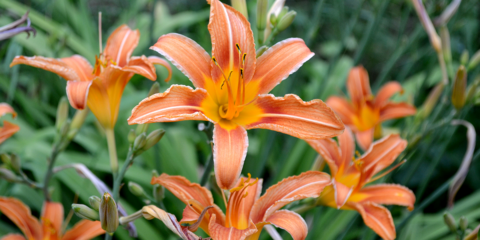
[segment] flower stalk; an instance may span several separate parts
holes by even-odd
[[[104,130],[106,135],[109,153],[110,160],[110,164],[114,178],[116,178],[116,176],[118,173],[118,163],[117,152],[116,148],[115,139],[114,130],[110,128]]]

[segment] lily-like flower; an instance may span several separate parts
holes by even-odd
[[[7,121],[3,121],[3,127],[0,127],[0,144],[4,142],[7,139],[20,130],[19,126],[16,125]],[[12,107],[6,103],[0,103],[0,117],[6,114],[10,114],[15,118],[17,114],[16,113]]]
[[[152,178],[152,184],[161,184],[187,205],[184,210],[182,219],[179,223],[196,223],[200,219],[199,225],[195,224],[191,225],[188,230],[194,231],[199,227],[216,240],[239,239],[257,240],[264,225],[272,224],[285,230],[291,234],[294,240],[302,240],[306,238],[308,231],[307,225],[302,217],[296,213],[288,210],[278,210],[291,202],[311,197],[318,197],[325,186],[331,183],[329,175],[325,173],[314,171],[309,171],[297,176],[287,178],[267,190],[264,195],[260,197],[262,183],[262,179],[241,178],[239,183],[231,189],[226,209],[226,216],[218,206],[214,204],[211,192],[198,184],[192,183],[182,176],[170,176],[166,174]],[[202,217],[199,216],[207,209]]]
[[[366,225],[376,232],[378,235],[387,240],[395,239],[396,235],[395,228],[392,217],[388,209],[379,204],[392,204],[406,206],[412,211],[415,201],[415,196],[413,192],[407,188],[403,186],[395,184],[379,184],[368,186],[364,186],[384,176],[404,162],[403,161],[379,175],[376,174],[390,166],[407,145],[407,142],[399,137],[399,135],[389,135],[371,145],[367,152],[357,159],[354,158],[355,150],[355,145],[352,132],[347,128],[343,134],[338,137],[338,145],[333,139],[315,140],[310,140],[306,141],[326,160],[332,175],[332,185],[326,187],[319,198],[317,203],[334,208],[348,210],[355,210],[360,213]]]
[[[55,240],[59,239],[64,240],[76,240],[91,239],[104,233],[104,232],[99,221],[93,221],[83,220],[79,222],[71,229],[62,234],[62,224],[64,217],[64,210],[62,204],[53,202],[45,202],[43,206],[41,221],[31,215],[31,211],[27,206],[17,199],[14,198],[0,197],[0,211],[19,227],[25,236],[17,234],[10,234],[3,237],[2,240]]]
[[[400,118],[412,115],[416,113],[416,108],[404,102],[398,103],[390,102],[389,98],[395,94],[402,91],[402,87],[397,81],[392,81],[385,84],[379,91],[375,98],[371,91],[368,74],[362,66],[352,68],[349,74],[347,82],[347,87],[350,97],[350,102],[346,99],[334,96],[329,98],[326,102],[339,116],[344,123],[352,129],[356,136],[357,142],[362,149],[366,150],[373,141],[374,137],[381,137],[381,122],[392,119]]]
[[[10,66],[20,64],[24,64],[40,68],[57,74],[67,80],[66,92],[70,103],[75,109],[83,109],[87,105],[105,129],[112,129],[117,121],[118,111],[122,94],[125,87],[128,82],[134,74],[139,74],[153,81],[157,79],[154,64],[159,64],[165,67],[169,70],[169,75],[166,81],[169,80],[171,72],[170,66],[166,60],[155,56],[148,57],[144,56],[138,57],[131,57],[132,52],[137,45],[140,37],[139,30],[131,30],[127,25],[122,25],[115,30],[107,41],[105,50],[100,54],[100,58],[96,57],[96,62],[93,68],[90,64],[84,57],[77,55],[60,59],[46,58],[39,56],[30,57],[20,56],[15,57]]]
[[[223,189],[230,189],[234,187],[240,175],[246,155],[248,142],[246,129],[262,128],[273,130],[304,139],[319,139],[336,136],[343,131],[344,125],[328,106],[320,100],[305,102],[295,95],[289,94],[284,97],[275,97],[267,93],[314,55],[301,39],[293,38],[285,40],[273,46],[257,59],[256,58],[253,34],[248,21],[241,13],[217,0],[212,0],[209,27],[212,43],[212,57],[193,40],[178,34],[168,34],[160,37],[152,49],[163,55],[182,71],[192,82],[196,89],[187,86],[173,85],[165,92],[154,95],[144,100],[132,110],[132,116],[128,119],[129,124],[136,124],[190,120],[210,121],[214,123],[213,140],[214,144],[213,151],[215,171],[218,186]]]

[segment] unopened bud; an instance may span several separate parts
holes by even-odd
[[[138,197],[143,198],[147,198],[144,189],[138,184],[134,182],[130,181],[128,184],[128,187],[131,193]]]
[[[160,92],[160,84],[157,82],[155,82],[150,89],[149,93],[148,94],[149,97]]]
[[[247,9],[246,0],[231,0],[231,6],[247,18],[248,21],[248,14]]]
[[[469,62],[468,65],[468,70],[471,70],[477,66],[480,62],[480,50],[478,50],[472,57]]]
[[[10,155],[6,154],[7,153],[3,153],[1,154],[0,155],[0,160],[6,165],[11,165],[11,159]]]
[[[469,54],[467,50],[464,50],[461,55],[460,60],[461,63],[460,64],[464,66],[466,66],[468,64],[469,58]]]
[[[79,216],[78,217],[92,221],[95,221],[99,219],[99,215],[98,212],[93,209],[92,209],[85,205],[81,204],[72,204],[72,208],[74,211],[75,215]]]
[[[441,82],[439,82],[429,94],[423,105],[421,109],[418,113],[418,117],[421,119],[424,119],[429,116],[432,111],[437,104],[438,100],[440,97],[443,91],[445,85]]]
[[[20,180],[19,177],[15,175],[12,171],[5,168],[0,168],[0,179],[4,179],[10,182],[18,182]]]
[[[279,20],[277,27],[278,30],[281,31],[285,30],[288,26],[289,27],[295,18],[296,17],[296,13],[295,11],[291,11],[289,12]]]
[[[284,6],[280,12],[276,17],[277,23],[289,12],[289,8],[288,6]]]
[[[257,0],[257,29],[262,32],[263,35],[263,31],[266,27],[267,22],[268,2],[268,0]]]
[[[64,122],[62,127],[61,128],[59,133],[62,138],[67,137],[67,135],[69,132],[71,124],[70,120],[68,120]]]
[[[117,228],[119,224],[118,213],[117,205],[116,204],[114,200],[108,192],[105,192],[102,198],[101,197],[101,202],[99,208],[99,217],[101,224],[102,229],[104,229],[107,233],[111,234],[116,231]]]
[[[477,91],[477,89],[480,84],[480,77],[477,77],[474,81],[469,87],[467,91],[466,102],[467,103],[472,103],[474,100],[475,94]]]
[[[259,48],[256,52],[256,58],[259,58],[262,54],[263,56],[263,54],[268,48],[267,46],[263,46]]]
[[[67,99],[66,97],[62,97],[58,105],[56,117],[56,125],[57,131],[60,131],[68,117],[69,104]]]
[[[136,137],[135,130],[131,129],[129,132],[128,137],[127,136],[128,141],[130,144],[134,143]]]
[[[278,21],[278,17],[279,16],[275,15],[275,13],[271,13],[270,16],[270,22],[274,27]]]
[[[443,53],[445,61],[448,63],[451,62],[452,59],[451,50],[450,35],[447,27],[446,26],[442,26],[440,29],[440,33],[442,48]]]
[[[465,67],[462,65],[458,68],[457,72],[453,87],[451,101],[452,99],[452,103],[457,110],[459,110],[464,106],[466,97],[466,75],[467,75]]]
[[[143,133],[136,137],[136,138],[134,142],[134,147],[133,145],[134,151],[137,151],[141,149],[145,146],[146,142],[146,133]]]
[[[163,129],[158,129],[153,131],[147,136],[145,146],[144,144],[143,150],[147,150],[154,146],[154,145],[160,141],[163,136],[164,136],[165,132]]]
[[[155,170],[152,170],[152,177],[158,177],[159,176],[159,172],[158,174],[157,170],[153,169]]]
[[[453,232],[456,233],[457,229],[456,222],[455,224],[455,219],[453,217],[450,213],[445,213],[444,216],[444,220],[449,229]]]
[[[21,163],[20,159],[17,155],[13,154],[10,157],[11,161],[10,163],[13,170],[18,173],[19,172],[20,172],[21,167]]]
[[[88,109],[83,109],[85,110],[77,110],[72,120],[70,128],[73,130],[79,130],[83,124],[87,116],[89,111]]]
[[[468,225],[468,219],[467,221],[466,217],[462,216],[459,221],[459,226],[461,230],[465,231],[467,229]]]
[[[145,133],[148,129],[149,124],[138,124],[136,129],[135,132],[136,136],[138,136],[143,133]]]
[[[89,203],[92,208],[97,211],[99,211],[99,207],[101,202],[101,199],[99,197],[95,196],[91,196],[90,198],[89,196]]]
[[[154,199],[158,202],[161,202],[164,198],[165,189],[162,185],[156,184],[153,187],[153,195]]]

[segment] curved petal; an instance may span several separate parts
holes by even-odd
[[[127,65],[122,68],[122,70],[130,72],[141,75],[150,80],[155,81],[157,76],[156,75],[156,70],[152,63],[149,61],[147,57],[143,55],[144,56],[138,57],[132,57],[127,64]]]
[[[55,202],[50,202],[46,201],[43,205],[41,217],[41,222],[42,222],[44,238],[53,240],[60,239],[62,223],[64,218],[64,213],[63,204]]]
[[[255,201],[259,198],[261,193],[263,180],[261,179],[256,180],[245,178],[241,178],[241,180],[236,187],[241,189],[237,191],[231,192],[226,209],[227,209],[226,216],[226,220],[227,226],[236,228],[240,229],[245,226],[248,226],[250,217],[250,213]],[[245,186],[249,186],[244,189],[242,189]]]
[[[345,131],[340,135],[338,137],[339,144],[341,155],[341,160],[340,164],[344,166],[348,166],[352,160],[354,156],[355,150],[355,144],[353,134],[350,128],[346,127]]]
[[[221,225],[216,222],[215,223],[216,215],[212,215],[209,225],[209,234],[212,239],[219,240],[243,240],[247,238],[249,236],[257,232],[257,229],[255,225],[250,221],[248,228],[240,230],[233,227],[228,228]]]
[[[296,38],[289,38],[276,44],[270,48],[258,58],[257,65],[254,76],[251,81],[247,83],[247,89],[254,85],[258,86],[258,94],[267,94],[277,85],[291,74],[298,70],[302,65],[314,55],[306,45],[302,39]]]
[[[15,57],[10,65],[10,67],[14,66],[18,64],[23,64],[43,69],[54,73],[58,75],[68,81],[80,81],[82,80],[77,73],[64,62],[58,59],[48,58],[43,57],[39,56],[30,57],[20,56]]]
[[[389,211],[384,207],[371,202],[359,203],[349,202],[348,204],[355,209],[360,213],[366,225],[374,231],[381,237],[386,240],[392,240],[396,238],[395,228],[392,217]]]
[[[43,239],[42,231],[42,227],[36,218],[32,216],[29,208],[20,201],[14,198],[0,197],[0,211],[12,221],[23,232],[27,239],[39,240]]]
[[[344,129],[344,125],[328,106],[320,100],[314,100],[307,102],[302,101],[298,96],[291,94],[287,94],[283,98],[270,95],[260,95],[254,104],[259,107],[263,112],[258,115],[259,120],[246,126],[247,129],[260,128],[268,129],[280,132],[304,139],[318,139],[334,137],[342,133]]]
[[[359,106],[369,98],[372,96],[369,80],[368,74],[366,70],[362,66],[358,66],[351,69],[346,84],[350,97],[352,101],[355,106]]]
[[[6,114],[12,114],[12,116],[14,119],[17,115],[17,114],[14,110],[9,104],[5,103],[0,103],[0,117],[4,116]]]
[[[142,208],[142,213],[144,217],[145,218],[149,220],[156,218],[162,221],[165,225],[167,227],[181,238],[184,240],[195,240],[200,238],[181,226],[174,215],[167,212],[153,205],[149,205]]]
[[[380,111],[380,121],[384,121],[392,119],[400,118],[410,116],[415,114],[417,109],[413,106],[406,103],[389,103],[383,107]]]
[[[131,55],[133,51],[137,45],[140,37],[140,32],[137,30],[131,30],[128,26],[124,24],[117,28],[110,36],[107,41],[106,46],[104,52],[106,61],[114,61],[117,66],[124,67],[129,61]]]
[[[374,132],[374,128],[371,129],[363,131],[359,131],[355,133],[355,137],[358,145],[364,150],[368,149],[372,143],[373,142]]]
[[[207,92],[201,88],[194,90],[190,87],[181,85],[173,85],[163,93],[155,94],[143,100],[132,110],[132,114],[128,120],[128,124],[139,124],[157,122],[171,122],[187,120],[198,120],[207,121],[206,117],[202,114],[201,103],[208,96]]]
[[[238,180],[242,169],[247,152],[248,144],[248,139],[246,130],[240,126],[235,126],[234,128],[228,129],[223,128],[220,124],[215,124],[213,135],[213,155],[215,172],[217,184],[221,189],[230,189],[234,187]]]
[[[338,209],[340,209],[346,202],[349,198],[353,190],[353,187],[349,187],[345,185],[340,182],[333,180],[332,183],[332,185],[334,189],[334,196],[337,208]]]
[[[352,119],[354,115],[355,117],[355,111],[350,103],[345,99],[340,97],[334,96],[327,98],[326,104],[330,107],[331,107],[334,112],[338,115],[345,125],[346,124],[351,125],[353,124]]]
[[[212,42],[212,57],[215,57],[220,67],[227,76],[230,71],[238,71],[242,66],[241,56],[236,46],[238,44],[242,53],[246,53],[245,63],[243,67],[244,71],[244,81],[249,82],[255,72],[256,56],[253,34],[248,20],[239,12],[233,8],[220,2],[219,0],[211,0],[210,19],[208,26]],[[212,68],[212,78],[216,81],[223,80],[223,75],[221,71],[212,60],[211,64]]]
[[[298,214],[292,211],[286,210],[279,210],[270,215],[266,220],[268,222],[274,225],[287,231],[291,235],[294,240],[303,240],[307,237],[308,231],[308,227],[304,219]]]
[[[250,217],[254,223],[263,222],[273,213],[277,210],[291,202],[311,197],[315,198],[319,196],[324,187],[331,183],[329,175],[325,173],[316,171],[308,171],[296,176],[286,178],[269,188],[262,197],[260,197],[253,207],[251,212]]]
[[[361,196],[361,202],[372,202],[377,204],[396,205],[407,206],[409,210],[413,210],[415,201],[415,196],[413,192],[409,189],[403,186],[396,184],[376,184],[378,185],[368,186],[363,188],[356,193]]]
[[[1,238],[1,240],[26,240],[25,237],[19,234],[9,234]]]
[[[182,35],[174,33],[161,36],[155,44],[150,49],[156,51],[164,56],[178,68],[181,72],[187,76],[196,88],[205,88],[205,81],[211,78],[211,68],[210,64],[211,60],[209,54],[199,45],[194,41]]]
[[[108,128],[113,128],[115,124],[112,118],[112,114],[109,97],[106,89],[100,78],[97,78],[92,81],[88,92],[87,99],[87,104],[89,108],[103,127]]]
[[[92,81],[67,81],[66,92],[69,101],[72,107],[76,109],[83,110],[87,104],[88,95],[89,89],[92,83]]]
[[[61,59],[64,63],[74,71],[75,71],[78,76],[80,81],[88,81],[93,79],[94,77],[93,73],[93,69],[90,63],[83,57],[79,55],[73,55],[73,56]]]
[[[325,160],[329,166],[332,177],[335,177],[339,169],[341,162],[341,155],[339,147],[338,147],[336,142],[332,139],[323,139],[317,140],[307,139],[306,142],[310,144],[310,146],[316,150]]]
[[[111,114],[112,124],[115,125],[117,118],[120,104],[124,89],[126,85],[134,74],[132,72],[124,71],[121,67],[111,65],[105,68],[100,77],[105,88],[107,92],[109,100]]]
[[[101,227],[101,223],[98,221],[81,220],[81,221],[74,225],[74,227],[69,230],[63,235],[62,240],[86,240],[94,238],[101,235],[105,233],[105,232]]]
[[[168,70],[168,75],[166,79],[163,81],[167,82],[170,81],[172,74],[172,69],[170,64],[165,59],[155,56],[149,56],[148,59],[148,61],[155,65],[160,65],[164,67]]]
[[[20,127],[7,121],[4,121],[3,123],[3,127],[0,128],[0,144],[4,142],[5,140],[9,138],[18,131],[20,130]]]
[[[382,86],[382,87],[378,92],[376,97],[375,98],[374,102],[375,108],[381,108],[387,104],[389,99],[390,98],[395,94],[399,92],[402,92],[403,90],[402,86],[398,82],[394,81],[391,81]]]

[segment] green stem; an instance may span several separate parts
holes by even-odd
[[[132,164],[134,157],[133,149],[131,148],[130,148],[126,159],[120,171],[116,177],[114,178],[113,193],[113,199],[117,202],[118,202],[119,196],[119,192],[121,184],[126,172],[131,164]]]
[[[106,136],[107,140],[109,153],[111,169],[115,180],[117,178],[118,170],[118,161],[116,147],[115,141],[115,137],[113,129],[105,129]]]
[[[59,152],[58,151],[58,144],[55,144],[52,150],[51,154],[49,158],[49,162],[46,174],[44,179],[43,188],[44,198],[45,196],[46,201],[50,201],[51,200],[49,195],[48,188],[49,181],[50,181],[53,175],[53,168],[57,157]]]
[[[200,185],[204,186],[207,182],[209,178],[211,172],[213,168],[213,154],[210,154],[208,157],[207,162],[205,168],[205,170],[201,178]]]

